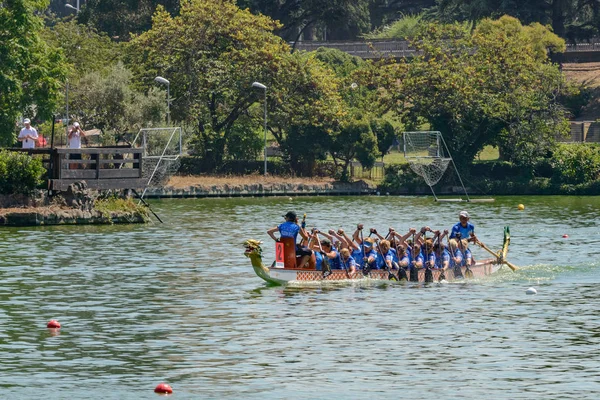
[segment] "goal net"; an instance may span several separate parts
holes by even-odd
[[[428,186],[432,186],[439,182],[446,170],[451,160],[452,160],[446,147],[440,132],[434,131],[418,131],[416,132],[404,132],[403,136],[404,144],[404,155],[410,166],[413,171],[424,179]]]
[[[147,181],[146,187],[163,185],[178,171],[180,164],[180,158],[182,154],[182,131],[180,127],[172,127],[168,128],[141,128],[133,141],[133,146],[143,148],[143,166],[142,173],[143,179]]]

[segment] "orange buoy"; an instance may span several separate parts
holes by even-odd
[[[61,328],[61,324],[56,320],[50,320],[47,324],[47,328],[56,329],[57,329]]]
[[[172,394],[173,392],[173,390],[170,385],[169,385],[165,383],[159,383],[154,390],[155,393],[168,394]]]

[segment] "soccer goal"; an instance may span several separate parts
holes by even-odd
[[[177,171],[180,165],[180,158],[183,152],[182,145],[182,131],[180,127],[171,127],[169,128],[142,128],[135,137],[132,143],[133,147],[141,147],[143,150],[143,166],[142,173],[143,179],[147,181],[141,197],[143,199],[148,187],[161,185],[166,183]]]
[[[403,136],[404,146],[404,155],[412,170],[418,175],[422,177],[430,188],[434,197],[435,201],[462,201],[462,199],[438,199],[433,188],[434,185],[438,183],[451,163],[455,170],[466,196],[466,201],[471,201],[458,171],[442,135],[440,131],[414,131],[412,132],[404,132]]]

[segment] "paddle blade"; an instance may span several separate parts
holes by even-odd
[[[471,271],[468,267],[465,272],[465,276],[466,278],[471,279],[474,277],[472,270]]]
[[[502,261],[514,272],[518,270],[519,268],[515,265],[511,263],[506,260]]]

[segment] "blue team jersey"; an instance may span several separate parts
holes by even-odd
[[[315,254],[316,264],[316,269],[317,271],[321,271],[322,270],[323,256],[320,252],[316,251],[313,253]]]
[[[391,248],[385,255],[377,254],[377,268],[380,269],[385,269],[387,265],[385,261],[389,261],[393,262],[394,260],[394,254]]]
[[[436,259],[436,263],[435,267],[438,268],[443,268],[444,261],[450,263],[450,255],[449,251],[445,248],[438,258],[437,256]]]
[[[349,256],[347,260],[344,261],[340,255],[340,261],[341,269],[344,270],[350,270],[353,266],[356,270],[357,266],[355,259],[351,256]]]
[[[433,251],[428,254],[424,255],[425,260],[424,264],[424,268],[426,266],[426,262],[430,262],[429,263],[430,268],[434,268],[436,264],[436,260],[437,258],[434,252]]]
[[[459,233],[461,234],[461,238],[467,239],[472,235],[470,234],[474,234],[474,225],[469,222],[468,221],[466,227],[463,227],[460,222],[458,223],[457,223],[453,226],[449,237],[452,238],[456,238],[458,232]]]
[[[297,236],[300,230],[300,227],[295,223],[290,221],[286,221],[278,226],[278,229],[281,237],[293,237],[295,242],[297,241]]]
[[[423,268],[425,265],[425,258],[422,252],[419,252],[412,260],[418,263],[418,262],[422,262],[423,264]]]
[[[408,264],[406,265],[410,265],[410,261],[411,261],[409,256],[406,252],[401,258],[399,258],[398,264],[400,264],[404,262]]]
[[[331,250],[332,251],[336,253],[336,257],[332,258],[328,258],[329,264],[331,269],[342,269],[340,256],[339,253],[335,247],[332,247]]]

